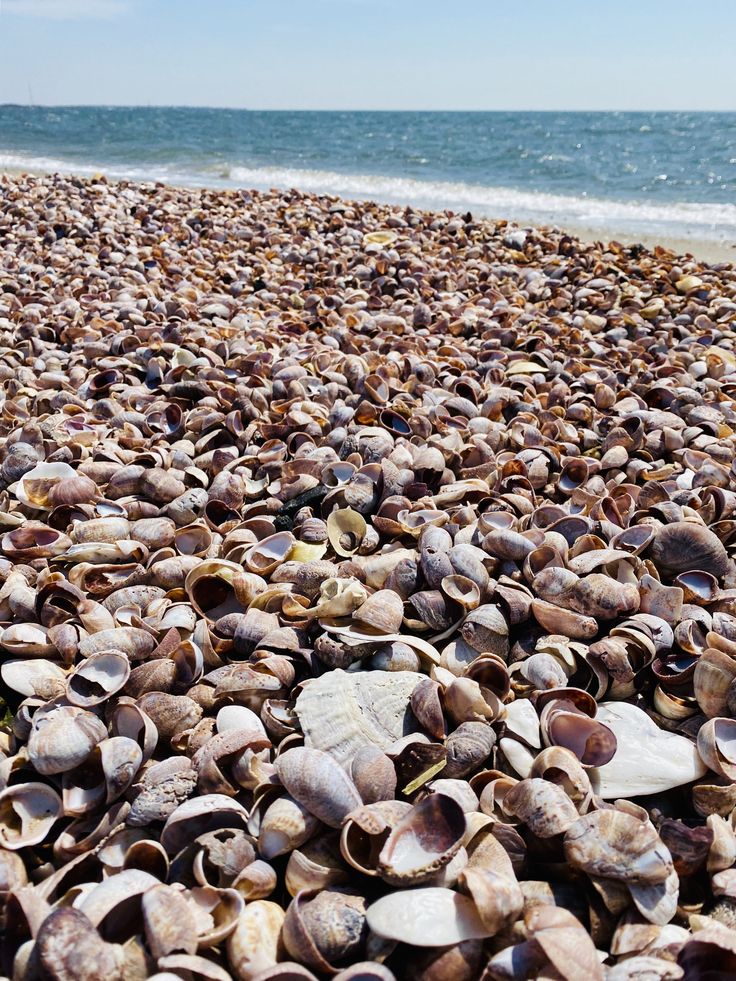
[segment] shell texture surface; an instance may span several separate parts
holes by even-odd
[[[736,956],[736,269],[659,249],[581,241],[556,229],[516,228],[503,221],[286,191],[219,191],[50,175],[0,177],[0,977],[161,981],[478,981],[733,977]]]

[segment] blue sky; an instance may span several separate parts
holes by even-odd
[[[278,109],[686,109],[736,110],[736,0],[606,0],[441,0],[65,0],[0,0],[0,102],[29,102],[29,91],[37,104],[176,104]]]

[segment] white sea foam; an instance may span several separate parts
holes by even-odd
[[[615,234],[645,235],[710,241],[722,243],[736,241],[736,205],[728,203],[668,202],[653,203],[547,193],[461,182],[438,181],[365,174],[346,174],[332,171],[282,167],[248,167],[225,162],[213,164],[204,171],[191,170],[184,165],[152,165],[142,161],[134,165],[89,163],[0,152],[0,167],[44,172],[55,171],[87,175],[102,172],[113,178],[160,181],[197,186],[245,187],[258,189],[291,188],[364,200],[369,199],[436,209],[470,210],[475,214],[529,223],[576,227]]]

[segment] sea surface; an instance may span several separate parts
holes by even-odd
[[[439,209],[449,208],[529,224],[547,224],[651,238],[711,241],[728,246],[736,242],[736,113],[396,112],[276,112],[193,108],[125,107],[41,107],[0,105],[0,169],[70,172],[182,184],[265,189],[295,187],[304,190]]]

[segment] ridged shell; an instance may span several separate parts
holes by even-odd
[[[392,672],[378,671],[350,673],[337,669],[309,682],[298,697],[295,708],[305,739],[305,746],[326,751],[343,765],[349,764],[357,752],[365,745],[372,744],[385,751],[397,740],[417,729],[416,722],[410,707],[411,693],[424,677],[414,672]],[[325,705],[330,705],[330,711],[325,711]]]

